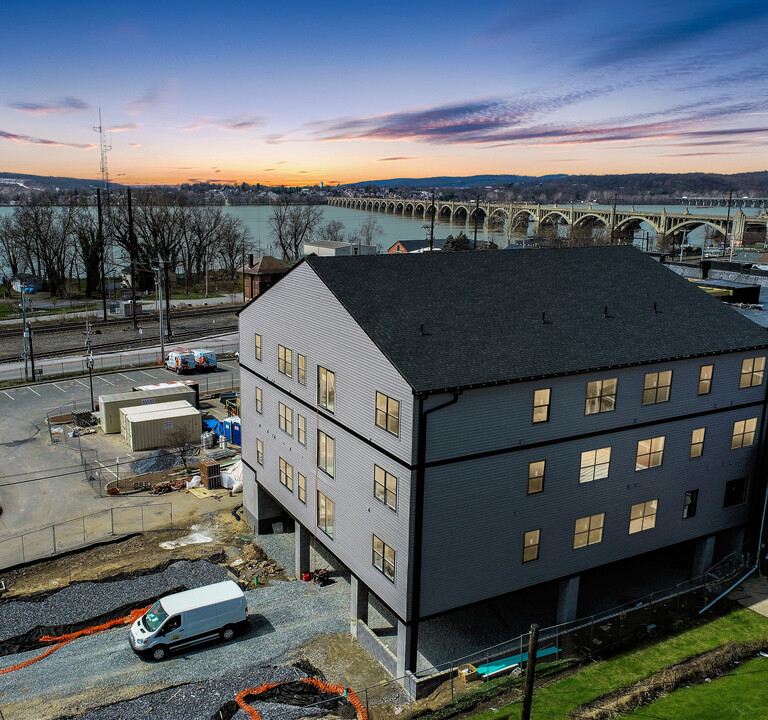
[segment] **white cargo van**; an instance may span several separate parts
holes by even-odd
[[[191,349],[194,356],[196,370],[205,372],[208,371],[216,371],[217,367],[216,353],[214,351],[206,349]]]
[[[239,631],[245,630],[248,626],[248,613],[245,595],[238,585],[232,580],[217,583],[166,596],[153,605],[144,615],[133,623],[129,636],[130,647],[138,654],[159,661],[166,657],[169,651],[206,641],[217,636],[228,641]]]
[[[167,357],[165,363],[167,369],[174,371],[178,374],[189,372],[193,372],[195,367],[195,357],[192,352],[184,349],[178,349],[170,352]]]

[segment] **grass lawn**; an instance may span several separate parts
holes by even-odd
[[[647,706],[636,710],[625,716],[638,719],[647,718],[663,718],[671,720],[742,720],[746,718],[753,720],[768,718],[768,658],[759,657],[743,664],[734,670],[731,674],[697,686],[681,689]]]
[[[603,695],[646,678],[666,667],[731,641],[737,643],[753,639],[768,638],[768,619],[748,609],[737,609],[704,625],[658,641],[648,642],[608,660],[586,666],[573,675],[537,691],[533,699],[532,716],[539,720],[566,720],[574,709]],[[503,720],[507,718],[520,718],[520,703],[468,716],[473,720]],[[707,717],[717,718],[716,712]],[[768,717],[764,714],[749,717]]]

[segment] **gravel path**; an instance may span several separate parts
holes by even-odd
[[[247,592],[251,626],[250,631],[228,643],[216,642],[183,650],[161,663],[146,662],[132,653],[128,645],[126,628],[119,628],[73,641],[40,662],[3,676],[0,685],[0,710],[5,720],[46,720],[85,712],[101,706],[180,685],[193,684],[196,688],[209,679],[224,682],[237,678],[236,692],[253,683],[264,665],[278,665],[291,662],[294,649],[319,635],[349,631],[349,584],[344,578],[337,578],[333,584],[320,589],[306,583],[274,581],[272,585]],[[67,612],[73,613],[78,606],[103,608],[103,604],[93,600],[103,591],[97,584],[86,583],[73,586],[66,605]],[[122,604],[139,594],[136,584],[146,578],[136,578],[127,582],[122,595],[112,601]],[[37,656],[40,652],[28,652],[0,658],[0,666],[7,667]],[[179,563],[180,573],[169,581],[179,583],[180,576],[189,583],[192,566],[203,563]],[[14,635],[41,621],[17,617]],[[183,718],[190,720],[208,715],[160,715],[156,709],[149,717]],[[102,717],[130,719],[138,715],[112,715]],[[48,622],[69,621],[50,615]],[[239,684],[246,675],[249,681]],[[4,616],[9,602],[0,614]]]
[[[227,579],[226,569],[205,561],[180,561],[171,565],[162,572],[113,582],[87,582],[68,586],[39,602],[17,601],[0,605],[0,641],[16,636],[37,626],[55,626],[78,622],[97,617],[133,602],[137,603],[166,594],[178,587],[193,588]]]
[[[291,666],[277,667],[267,666],[253,669],[249,672],[240,672],[212,680],[184,685],[150,694],[131,700],[122,702],[76,716],[82,720],[143,720],[150,717],[156,720],[209,720],[228,700],[234,700],[236,694],[245,688],[294,680],[307,677],[305,673]],[[295,720],[299,718],[317,716],[326,714],[323,709],[312,707],[299,707],[276,703],[252,702],[252,706],[264,717],[274,720]],[[249,720],[249,716],[243,711],[238,709],[232,720]]]

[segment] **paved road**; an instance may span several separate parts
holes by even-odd
[[[90,389],[87,377],[40,383],[0,391],[0,504],[4,511],[0,517],[0,542],[9,537],[57,522],[78,517],[109,507],[137,503],[136,498],[100,498],[84,480],[77,444],[50,443],[46,419],[48,413],[68,412],[75,408],[90,408]],[[172,380],[177,376],[161,368],[93,374],[94,396],[130,391],[133,386]],[[239,369],[234,361],[220,362],[218,372],[194,377],[199,381],[202,392],[224,389],[239,385]]]

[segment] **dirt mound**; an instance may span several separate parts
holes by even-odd
[[[227,566],[238,578],[241,587],[253,587],[255,579],[258,585],[269,585],[269,579],[288,580],[284,573],[284,568],[266,554],[263,549],[256,545],[250,544],[242,548],[239,557]]]

